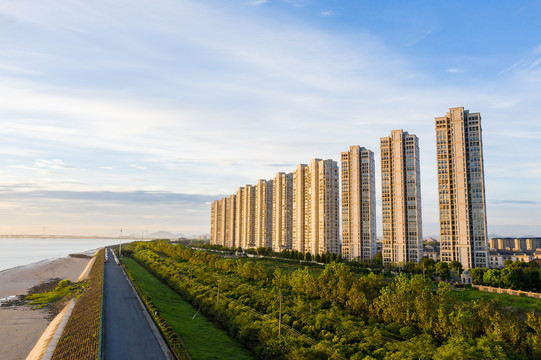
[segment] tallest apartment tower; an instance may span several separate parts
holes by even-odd
[[[447,262],[455,260],[460,262],[465,270],[474,267],[488,267],[488,251],[483,156],[481,134],[481,117],[479,113],[471,113],[462,107],[450,108],[446,116],[435,118],[436,126],[438,173],[438,181],[440,224],[441,260]]]

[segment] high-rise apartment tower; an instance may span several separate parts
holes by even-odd
[[[236,194],[235,199],[235,246],[238,247],[244,248],[244,210],[243,212],[244,204],[244,194],[245,192],[244,187],[239,187]]]
[[[218,200],[214,200],[211,205],[211,223],[210,240],[210,244],[216,244],[217,234],[217,222]]]
[[[244,249],[256,247],[255,238],[255,187],[251,185],[245,185],[243,192],[243,209],[242,207],[243,215],[243,241],[240,246]]]
[[[376,215],[375,192],[375,169],[373,152],[363,147],[355,146],[350,146],[350,150],[341,153],[342,193],[342,258],[367,262],[372,260],[376,252]]]
[[[293,175],[293,249],[304,253],[309,252],[313,255],[327,253],[327,252],[341,254],[339,231],[339,198],[338,167],[336,162],[332,160],[313,159],[309,166],[300,164]]]
[[[408,262],[419,262],[422,257],[422,227],[420,181],[419,154],[419,145],[417,136],[401,130],[393,130],[389,137],[380,138],[381,155],[382,212],[383,254],[383,263],[394,263],[401,266]]]
[[[273,215],[272,217],[273,209],[273,180],[258,180],[255,189],[255,247],[272,247],[272,227]]]
[[[235,219],[236,213],[235,209],[236,203],[236,195],[231,195],[226,198],[226,205],[227,209],[226,218],[226,222],[225,237],[223,246],[232,248],[236,247],[235,236]]]
[[[292,200],[292,209],[293,213],[292,220],[292,226],[293,230],[292,235],[292,249],[304,253],[311,252],[311,250],[305,236],[307,232],[305,224],[305,218],[307,201],[305,187],[306,182],[305,178],[308,167],[306,164],[299,164],[293,173],[292,178],[293,183]]]
[[[471,113],[462,107],[450,108],[446,116],[435,118],[436,128],[438,172],[438,183],[440,222],[441,260],[447,262],[455,260],[460,262],[465,270],[474,267],[488,267],[488,249],[485,194],[482,140],[481,117],[479,113]]]
[[[273,183],[273,204],[272,202],[273,210],[272,215],[273,219],[272,226],[272,249],[276,252],[280,252],[283,250],[290,250],[292,246],[292,174],[280,172],[277,173]]]

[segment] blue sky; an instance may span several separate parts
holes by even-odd
[[[462,106],[482,115],[489,232],[508,236],[541,235],[541,120],[541,6],[538,2],[422,1],[331,1],[287,0],[203,1],[165,0],[149,1],[3,0],[0,7],[0,233],[42,233],[44,225],[48,233],[111,235],[163,230],[193,234],[209,232],[209,201],[235,192],[239,186],[274,177],[276,171],[292,171],[295,165],[317,157],[339,160],[340,153],[357,144],[373,150],[379,163],[379,138],[400,127],[420,138],[424,234],[438,234],[434,117],[444,115],[449,107]]]

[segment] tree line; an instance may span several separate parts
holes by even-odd
[[[222,258],[216,255],[162,242],[151,243],[138,243],[132,256],[146,268],[193,304],[255,353],[262,359],[323,359],[332,358],[357,359],[443,359],[466,358],[531,359],[541,358],[541,316],[536,313],[500,307],[497,303],[484,301],[462,302],[451,295],[450,285],[444,283],[436,284],[428,277],[403,273],[390,281],[380,274],[359,275],[346,264],[333,262],[317,276],[307,267],[288,273],[279,268],[271,272],[258,261]]]

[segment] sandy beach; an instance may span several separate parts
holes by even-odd
[[[31,310],[29,306],[16,306],[7,308],[0,308],[0,353],[3,359],[9,360],[14,359],[26,359],[26,357],[50,322],[47,318],[46,310]],[[32,264],[5,270],[0,272],[0,298],[4,298],[9,296],[26,294],[27,289],[44,281],[53,278],[69,279],[72,281],[76,281],[91,259],[83,258],[67,257],[62,259],[46,260]]]

